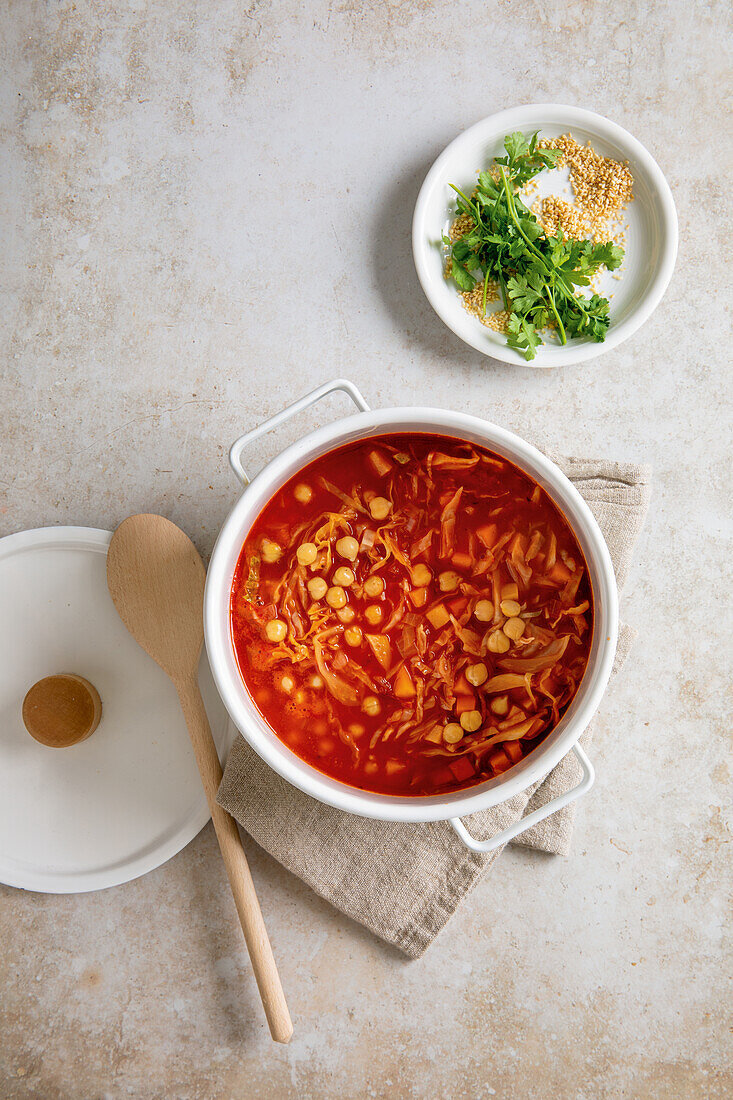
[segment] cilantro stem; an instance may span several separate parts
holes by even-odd
[[[567,343],[567,338],[564,326],[556,307],[553,293],[549,283],[546,285],[547,289],[547,293],[553,314],[556,320],[559,329],[561,344],[564,345]]]
[[[486,306],[487,294],[489,275],[489,270],[487,269],[484,281],[483,295],[482,306],[482,316],[486,317]]]
[[[510,187],[503,166],[500,166],[499,170],[501,175],[503,187],[505,193],[508,212],[517,230],[531,251],[538,257],[547,273],[551,273],[551,268],[549,267],[545,258],[541,252],[526,235],[522,228],[516,212]]]
[[[507,290],[503,272],[500,268],[499,273],[499,278],[503,301],[504,309],[505,311],[510,312]]]
[[[475,215],[479,221],[481,220],[478,214],[477,207],[473,202],[466,197],[462,190],[452,184],[448,184],[463,200],[469,208]]]

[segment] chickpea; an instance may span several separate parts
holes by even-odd
[[[492,713],[500,717],[506,716],[509,709],[509,703],[508,698],[505,694],[504,696],[498,696],[491,700],[490,707]]]
[[[269,641],[275,643],[283,641],[287,635],[287,626],[282,620],[274,619],[267,622],[265,629],[266,636]]]
[[[358,543],[356,539],[351,536],[345,536],[337,540],[335,548],[338,554],[342,557],[350,561],[355,561],[358,553]]]
[[[280,545],[274,541],[267,538],[263,538],[261,546],[261,553],[263,561],[269,564],[276,563],[282,555],[282,549]]]
[[[505,599],[500,602],[500,609],[503,615],[509,618],[517,616],[521,610],[521,606],[517,601],[509,599]]]
[[[445,725],[442,732],[444,741],[449,744],[456,744],[464,737],[464,731],[458,723],[453,722]]]
[[[317,690],[321,690],[324,686],[324,682],[322,678],[319,674],[314,674],[310,679],[309,683],[311,688]]]
[[[494,614],[494,604],[489,600],[485,599],[483,600],[479,600],[475,607],[474,614],[476,618],[479,622],[488,622],[492,621]]]
[[[344,631],[344,639],[347,645],[354,647],[360,646],[362,642],[362,632],[359,627],[351,626]]]
[[[355,616],[355,612],[353,608],[346,605],[344,608],[337,611],[337,616],[341,622],[346,624],[353,622]]]
[[[428,566],[422,563],[418,563],[412,570],[412,583],[418,587],[424,587],[430,584],[432,577],[432,573]]]
[[[490,652],[495,653],[504,653],[508,651],[511,643],[506,635],[502,631],[497,630],[490,635],[487,642],[487,646]]]
[[[378,521],[386,519],[391,510],[391,502],[384,497],[376,496],[369,503],[369,507],[372,518]]]
[[[327,582],[321,577],[314,577],[307,582],[307,587],[310,594],[313,599],[318,600],[322,599],[328,588]]]
[[[511,617],[503,626],[503,631],[505,635],[513,641],[517,641],[522,635],[525,629],[525,623],[521,618]]]
[[[285,674],[280,681],[280,687],[285,693],[289,694],[295,689],[295,682],[292,676]]]
[[[348,587],[354,583],[355,577],[354,572],[349,567],[341,566],[336,569],[332,578],[334,585]]]
[[[371,625],[376,625],[382,620],[382,608],[378,605],[370,605],[364,610],[365,617]]]
[[[312,488],[308,485],[304,483],[298,483],[294,489],[294,496],[297,502],[305,505],[311,501],[313,494]]]
[[[303,543],[297,550],[296,554],[299,564],[306,566],[312,564],[316,560],[318,553],[316,545],[312,543]]]
[[[466,678],[471,685],[475,686],[479,686],[485,682],[488,677],[488,670],[486,666],[482,661],[468,667],[465,672]]]
[[[326,591],[326,601],[333,609],[342,609],[346,604],[347,599],[345,589],[339,586],[333,586]]]
[[[365,727],[360,723],[351,723],[348,728],[349,732],[355,737],[363,736],[365,732]]]
[[[377,716],[381,711],[381,705],[380,700],[375,696],[372,695],[365,697],[362,706],[364,713],[371,717]]]
[[[364,584],[364,591],[365,595],[371,598],[375,598],[382,594],[385,586],[382,578],[377,575],[372,575],[367,578]]]
[[[478,731],[482,724],[481,713],[477,710],[471,710],[462,713],[459,720],[461,726],[465,731],[470,733]]]
[[[454,571],[449,570],[441,573],[438,578],[440,590],[444,592],[451,592],[456,590],[461,580],[459,574]]]

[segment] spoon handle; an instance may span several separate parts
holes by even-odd
[[[288,1043],[294,1031],[250,871],[236,823],[216,802],[216,796],[222,776],[222,770],[197,681],[187,680],[176,684],[177,690],[198,765],[216,833],[265,1012],[273,1040],[283,1043]]]

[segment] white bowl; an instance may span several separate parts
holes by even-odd
[[[414,213],[412,231],[413,254],[419,280],[434,310],[455,334],[478,351],[505,362],[543,368],[561,366],[594,358],[619,345],[645,322],[661,300],[674,270],[678,241],[677,215],[671,191],[657,163],[639,141],[618,125],[588,110],[553,104],[535,104],[504,111],[484,119],[458,136],[434,162],[419,192]],[[488,166],[496,155],[502,155],[504,136],[516,130],[529,135],[539,129],[541,137],[555,137],[570,131],[582,144],[591,141],[595,151],[629,164],[634,178],[634,197],[622,220],[627,224],[625,260],[618,272],[604,275],[599,282],[599,292],[610,298],[611,324],[604,343],[573,339],[564,346],[549,336],[529,363],[518,350],[507,347],[505,336],[490,330],[465,310],[456,284],[444,278],[444,254],[440,242],[455,217],[455,194],[450,187],[451,182],[465,191],[472,188],[478,171]],[[539,180],[538,196],[558,193],[557,172],[549,183],[546,172]],[[572,197],[568,186],[561,193]]]
[[[611,671],[616,645],[618,622],[617,591],[610,556],[597,523],[583,498],[558,467],[531,445],[501,427],[469,415],[431,408],[396,408],[370,411],[354,385],[341,379],[321,387],[237,442],[229,455],[236,473],[247,482],[240,458],[244,445],[335,388],[347,391],[364,411],[344,418],[301,438],[268,463],[246,487],[224,524],[215,545],[207,576],[204,611],[206,646],[215,682],[233,721],[253,749],[283,778],[313,798],[354,814],[382,820],[414,822],[456,818],[503,802],[546,775],[573,747],[581,759],[589,788],[593,772],[576,743],[597,709]],[[371,436],[405,431],[442,434],[484,445],[512,461],[544,487],[571,525],[585,556],[594,598],[594,629],[588,665],[577,694],[557,726],[535,750],[504,774],[465,790],[433,796],[393,796],[359,790],[324,774],[300,758],[274,733],[257,708],[243,682],[232,643],[230,616],[230,596],[234,571],[246,536],[263,507],[286,481],[314,459],[346,443]]]

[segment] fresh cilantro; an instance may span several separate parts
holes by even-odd
[[[509,346],[521,350],[528,361],[534,358],[536,353],[536,348],[541,342],[534,325],[525,318],[516,313],[512,313],[508,326],[507,342]]]
[[[566,239],[561,232],[548,238],[532,212],[522,203],[518,193],[539,172],[555,167],[560,153],[555,150],[538,148],[538,131],[529,138],[517,131],[504,139],[505,156],[497,157],[492,171],[480,171],[474,192],[470,197],[455,186],[457,215],[469,215],[474,225],[453,243],[443,238],[451,253],[451,276],[461,291],[469,291],[482,282],[484,314],[489,280],[500,285],[505,309],[510,313],[507,342],[532,360],[542,340],[539,334],[551,324],[563,345],[570,337],[604,341],[609,324],[609,301],[596,294],[586,298],[576,288],[588,286],[592,275],[602,266],[615,271],[623,260],[624,250],[612,242],[598,243]]]

